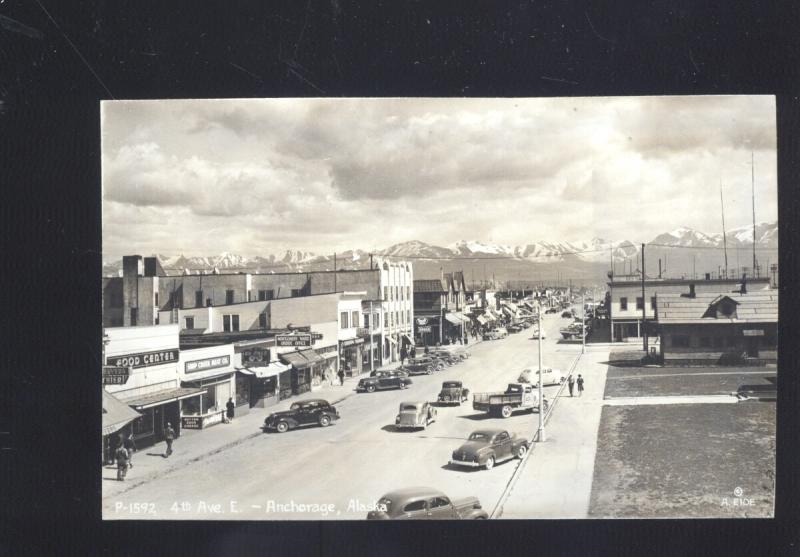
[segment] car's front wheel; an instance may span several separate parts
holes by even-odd
[[[527,448],[524,444],[519,446],[516,452],[516,457],[520,459],[524,458],[525,455],[527,451]]]
[[[400,382],[399,384],[399,388],[401,389],[405,389],[407,385],[406,384],[405,382]]]
[[[319,419],[319,425],[322,427],[326,427],[330,425],[331,421],[330,417],[327,415],[321,415]]]
[[[289,428],[289,424],[285,421],[281,421],[276,425],[276,429],[278,433],[283,433],[287,432]]]
[[[486,461],[485,465],[484,466],[486,470],[491,470],[494,466],[495,462],[495,458],[494,456],[490,456]]]

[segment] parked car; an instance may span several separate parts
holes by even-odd
[[[507,327],[507,331],[510,333],[517,333],[523,330],[523,328],[521,324],[512,324]]]
[[[548,314],[557,314],[559,310],[556,308],[549,308],[543,313]]]
[[[505,328],[501,327],[489,331],[483,335],[483,340],[495,340],[504,338],[508,336],[508,332]]]
[[[497,392],[477,393],[473,394],[473,409],[487,412],[495,416],[509,417],[517,410],[539,411],[540,405],[538,392],[534,390],[530,384],[509,383],[505,392]],[[545,411],[550,403],[545,399],[542,404]]]
[[[446,381],[442,383],[442,387],[437,400],[442,403],[455,403],[460,405],[469,398],[469,389],[465,388],[461,381]]]
[[[461,362],[462,358],[456,354],[446,350],[433,350],[430,355],[435,359],[439,360],[446,366],[454,365],[457,363]]]
[[[417,358],[409,358],[406,363],[410,365],[423,364],[428,364],[432,365],[434,370],[441,370],[448,366],[448,363],[435,352],[432,349],[429,354],[416,357]]]
[[[417,428],[427,429],[428,425],[436,420],[437,410],[428,402],[404,402],[400,404],[399,411],[395,423],[396,427],[401,429],[408,428],[416,429]]]
[[[432,374],[435,369],[434,365],[431,363],[406,363],[401,369],[409,375],[428,375]]]
[[[288,410],[271,413],[264,421],[264,430],[274,430],[280,433],[299,427],[316,424],[324,428],[341,417],[336,408],[323,399],[313,399],[293,403]]]
[[[542,369],[543,386],[558,385],[564,382],[565,378],[559,369],[547,368]],[[518,378],[518,382],[523,383],[532,383],[538,387],[538,378],[540,374],[538,369],[535,373],[530,369],[525,369]]]
[[[408,377],[409,373],[407,370],[400,368],[396,369],[390,370],[375,370],[370,373],[370,377]]]
[[[465,442],[453,452],[449,464],[454,466],[483,467],[487,470],[491,470],[496,463],[515,458],[523,458],[528,450],[528,440],[516,435],[505,430],[493,429],[474,431]]]
[[[540,327],[538,325],[533,328],[531,339],[534,340],[538,340],[539,336],[539,331]],[[541,332],[541,336],[542,340],[547,338],[546,332],[542,327]]]
[[[439,490],[427,487],[413,487],[392,491],[382,496],[375,505],[376,509],[368,512],[367,519],[372,520],[407,519],[440,519],[444,520],[455,519],[488,519],[488,514],[482,507],[479,500],[475,497],[468,497],[456,500],[452,500]]]
[[[568,310],[569,311],[566,311],[562,312],[561,317],[564,318],[570,318],[570,319],[574,317],[573,312]]]
[[[413,382],[410,378],[401,376],[394,375],[392,376],[372,377],[360,379],[355,390],[358,392],[373,392],[377,390],[396,389],[394,388],[405,389]]]

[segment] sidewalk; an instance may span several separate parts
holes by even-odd
[[[580,360],[573,374],[584,376],[586,388],[582,397],[571,397],[565,387],[557,400],[546,428],[546,442],[535,444],[498,517],[505,519],[583,519],[587,517],[590,503],[598,431],[603,404],[607,367],[608,351],[588,351]]]
[[[167,445],[163,442],[137,451],[133,457],[133,468],[129,469],[125,481],[116,481],[116,466],[102,465],[102,498],[119,495],[170,471],[187,466],[196,461],[263,434],[261,427],[265,419],[270,413],[288,409],[292,403],[313,398],[324,398],[334,405],[354,394],[354,388],[360,378],[370,376],[368,370],[358,376],[345,379],[344,385],[325,385],[312,391],[286,399],[268,408],[251,408],[248,414],[236,418],[229,424],[222,423],[203,430],[182,429],[180,437],[175,440],[173,446],[173,454],[167,459],[163,455]],[[392,369],[399,367],[399,361],[377,368],[381,370]]]

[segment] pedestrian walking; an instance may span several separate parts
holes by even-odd
[[[429,354],[429,348],[427,344],[424,347],[424,354]]]
[[[345,373],[343,369],[340,366],[340,368],[338,371],[338,376],[340,384],[340,386],[343,386],[344,382]]]
[[[124,447],[121,443],[116,450],[115,455],[117,466],[117,481],[124,481],[126,476],[129,463],[129,455],[128,450]]]
[[[226,415],[228,419],[232,421],[235,415],[235,404],[232,399],[232,397],[228,397],[230,398],[226,404]]]
[[[412,359],[416,357],[416,350],[415,346],[411,346],[410,351],[410,356]]]
[[[130,432],[124,440],[123,443],[124,448],[128,451],[128,467],[131,468],[133,467],[132,459],[133,453],[137,451],[137,448],[134,441],[132,432],[131,434]]]
[[[567,381],[570,397],[573,397],[573,392],[575,383],[575,379],[573,375],[571,374],[570,374]]]
[[[404,362],[404,361],[407,357],[407,351],[405,345],[403,345],[400,351],[400,360],[402,366]]]
[[[579,373],[577,380],[578,392],[578,396],[581,397],[584,390],[584,380],[580,374]]]
[[[165,430],[164,431],[165,441],[167,446],[165,456],[167,459],[173,452],[172,445],[175,438],[175,432],[170,423],[168,422]]]
[[[116,452],[120,445],[122,440],[120,435],[112,435],[109,439],[109,464],[114,465],[116,462]]]

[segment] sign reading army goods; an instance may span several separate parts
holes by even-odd
[[[126,367],[108,366],[103,366],[102,373],[102,381],[103,385],[122,385],[126,384],[130,376],[130,368]]]
[[[110,366],[123,367],[139,368],[163,364],[173,362],[177,362],[179,358],[179,349],[170,349],[150,352],[108,357],[106,359],[106,364]]]

